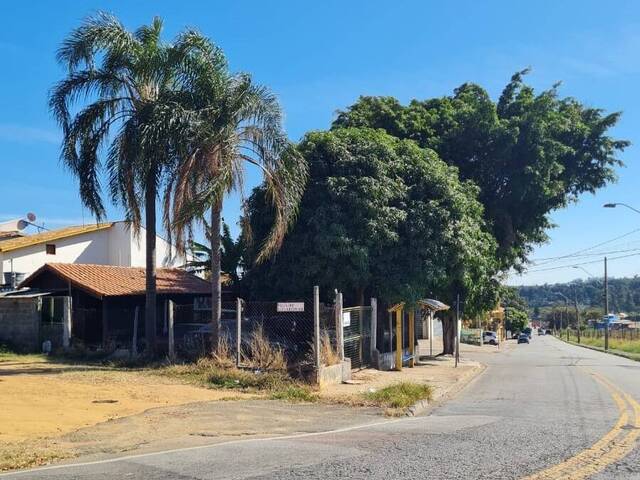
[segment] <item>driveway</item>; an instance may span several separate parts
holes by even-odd
[[[453,400],[437,408],[429,416],[368,422],[364,425],[352,425],[318,433],[302,433],[278,437],[238,440],[65,466],[8,474],[5,478],[54,479],[102,479],[119,477],[129,479],[278,479],[300,478],[323,479],[345,478],[368,479],[423,478],[450,479],[507,479],[528,477],[537,480],[563,478],[640,479],[640,456],[637,441],[640,429],[640,363],[569,345],[550,337],[535,337],[531,344],[514,346],[498,354],[475,351],[469,355],[489,367]]]

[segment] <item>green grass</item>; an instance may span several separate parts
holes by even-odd
[[[410,382],[401,382],[373,392],[368,392],[364,394],[366,399],[378,406],[395,409],[402,409],[407,408],[422,400],[431,400],[433,395],[433,388],[429,385]]]
[[[630,354],[640,360],[640,339],[631,339],[609,338],[609,349],[615,351]],[[582,335],[580,341],[581,344],[604,349],[604,337],[593,337]],[[578,340],[576,335],[573,332],[569,337],[569,341],[577,343]],[[560,336],[561,339],[566,339],[566,333]]]
[[[42,354],[24,353],[19,352],[15,350],[4,344],[0,344],[0,362],[31,362],[38,361],[47,360],[47,356]]]
[[[279,390],[274,391],[271,395],[271,399],[288,401],[293,403],[302,402],[314,402],[318,400],[318,395],[309,386],[303,385],[290,385]]]

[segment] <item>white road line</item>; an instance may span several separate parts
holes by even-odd
[[[282,436],[235,440],[191,447],[186,447],[147,453],[131,455],[95,461],[78,463],[61,464],[5,473],[0,473],[0,477],[21,476],[29,473],[60,469],[81,467],[113,463],[169,454],[206,449],[253,442],[263,442],[287,440],[335,434],[361,429],[394,424],[396,423],[423,420],[429,417],[408,417],[404,418],[364,424],[325,431],[296,434]]]

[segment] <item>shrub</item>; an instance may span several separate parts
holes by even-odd
[[[265,333],[262,324],[255,328],[251,335],[248,347],[248,352],[243,352],[243,356],[250,367],[256,369],[278,371],[287,371],[287,364],[283,349],[273,344],[268,338]]]

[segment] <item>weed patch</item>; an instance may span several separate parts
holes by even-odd
[[[422,400],[431,400],[433,393],[433,388],[429,385],[410,382],[402,382],[373,392],[368,392],[364,394],[366,400],[378,406],[394,409],[407,408]]]

